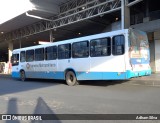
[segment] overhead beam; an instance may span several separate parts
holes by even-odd
[[[27,12],[26,11],[26,16],[27,16],[38,19],[43,20],[50,21],[54,21],[52,20],[38,16],[30,14]]]
[[[86,22],[92,23],[95,24],[106,27],[106,25],[110,24],[110,22],[108,21],[104,22],[106,23],[97,21],[91,19],[87,19]]]
[[[31,9],[39,11],[44,12],[55,14],[57,14],[61,11],[60,10],[59,6],[55,4],[51,4],[47,2],[44,0],[30,0],[30,1],[33,5],[34,7]]]
[[[126,6],[130,7],[142,1],[144,0],[135,0],[131,2],[128,1],[130,0],[126,0]]]

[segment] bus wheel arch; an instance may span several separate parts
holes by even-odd
[[[24,70],[22,68],[20,71],[20,79],[21,81],[25,81],[26,79],[26,75]]]
[[[72,69],[67,69],[65,72],[65,78],[67,85],[72,86],[79,84],[78,83],[75,71]]]

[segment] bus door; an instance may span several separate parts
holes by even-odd
[[[58,54],[57,69],[56,78],[54,79],[65,79],[65,75],[64,71],[68,68],[71,68],[71,63],[70,65],[71,61],[71,44],[69,43],[67,44],[63,44],[58,46]]]
[[[71,44],[67,44],[59,45],[58,48],[58,70],[60,73],[59,72],[59,77],[65,79],[65,75],[64,71],[67,69],[71,69],[74,70],[75,73],[78,80],[84,80],[88,79],[89,74],[88,74],[90,69],[89,52],[89,42],[87,41],[82,41],[80,42],[76,42],[72,44],[72,59],[71,56]]]
[[[77,77],[78,80],[88,80],[93,78],[94,76],[93,77],[90,71],[90,64],[89,49],[89,41],[82,41],[80,42],[76,42],[72,44],[72,58],[71,65],[74,70],[75,70]]]
[[[25,54],[25,52],[26,51],[22,51],[21,54],[21,63],[22,69],[24,67],[25,72],[26,76],[26,78],[34,78],[35,65],[34,67],[35,63],[34,58],[34,50],[33,49],[31,50],[27,50]],[[25,61],[24,57],[25,59],[25,55],[26,55],[26,62],[23,61]]]
[[[42,78],[49,79],[53,79],[55,75],[55,73],[57,70],[57,48],[56,46],[52,46],[50,47],[46,47],[45,49],[43,48],[35,49],[35,56],[34,71],[35,74],[33,75],[37,78]]]
[[[126,79],[126,67],[125,52],[125,35],[121,34],[122,35],[113,36],[112,39],[112,59],[111,57],[112,65],[112,69],[113,67],[112,72],[113,72],[112,74],[114,79]]]

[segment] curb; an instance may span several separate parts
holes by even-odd
[[[152,74],[149,76],[144,76],[136,78],[133,78],[126,82],[126,85],[128,83],[129,84],[136,85],[140,85],[155,86],[160,86],[160,74]]]
[[[3,77],[3,78],[6,77],[11,77],[11,74],[4,74],[0,73],[0,78]]]
[[[130,80],[125,83],[124,84],[138,85],[142,85],[151,86],[159,86],[160,88],[160,80],[153,80],[155,81],[151,80],[153,81],[149,80],[144,80],[146,81],[142,80]]]

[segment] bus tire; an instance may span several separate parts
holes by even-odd
[[[73,86],[78,84],[77,79],[74,72],[73,71],[69,71],[66,73],[65,80],[66,78],[66,82],[69,86]]]
[[[25,81],[26,80],[25,71],[22,70],[20,73],[20,79],[21,81]]]

